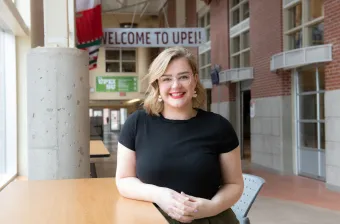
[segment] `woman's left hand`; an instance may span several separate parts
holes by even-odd
[[[188,204],[189,202],[190,204],[190,206],[194,208],[194,211],[189,214],[191,216],[195,219],[199,219],[209,217],[214,215],[213,213],[214,207],[213,202],[210,200],[202,198],[192,196],[188,195],[183,192],[180,193],[189,198]]]

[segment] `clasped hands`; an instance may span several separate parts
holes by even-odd
[[[180,222],[185,223],[191,223],[193,220],[208,217],[210,216],[209,213],[211,210],[212,202],[209,200],[188,195],[183,192],[179,193],[170,189],[164,188],[163,189],[156,202],[157,205],[172,218]]]

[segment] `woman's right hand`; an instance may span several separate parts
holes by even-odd
[[[160,190],[157,195],[156,198],[155,203],[166,213],[172,218],[180,222],[185,223],[189,223],[193,221],[194,220],[193,216],[188,215],[195,211],[195,207],[192,202],[190,202],[188,197],[168,188],[160,188]]]

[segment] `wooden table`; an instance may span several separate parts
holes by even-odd
[[[108,150],[105,146],[102,140],[91,140],[90,143],[90,158],[97,158],[104,157],[108,157],[110,156],[110,152]],[[97,178],[97,176],[96,167],[94,162],[92,162],[91,161],[90,166],[91,177],[96,178]]]
[[[91,140],[90,143],[90,157],[92,158],[105,157],[109,157],[110,155],[110,153],[105,146],[103,142],[104,141],[98,140]]]
[[[116,187],[114,178],[98,178],[90,179],[64,180],[32,181],[16,181],[9,184],[4,190],[0,192],[0,224],[7,224],[91,224],[166,224],[167,222],[159,211],[151,203],[127,199],[122,197],[119,193]]]

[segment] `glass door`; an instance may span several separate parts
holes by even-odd
[[[296,119],[298,166],[298,171],[300,175],[322,180],[325,180],[325,127],[324,104],[324,67],[305,67],[305,68],[297,70],[295,74],[296,92]]]
[[[120,130],[120,121],[119,117],[120,115],[120,111],[116,110],[111,110],[111,131],[116,131]]]

